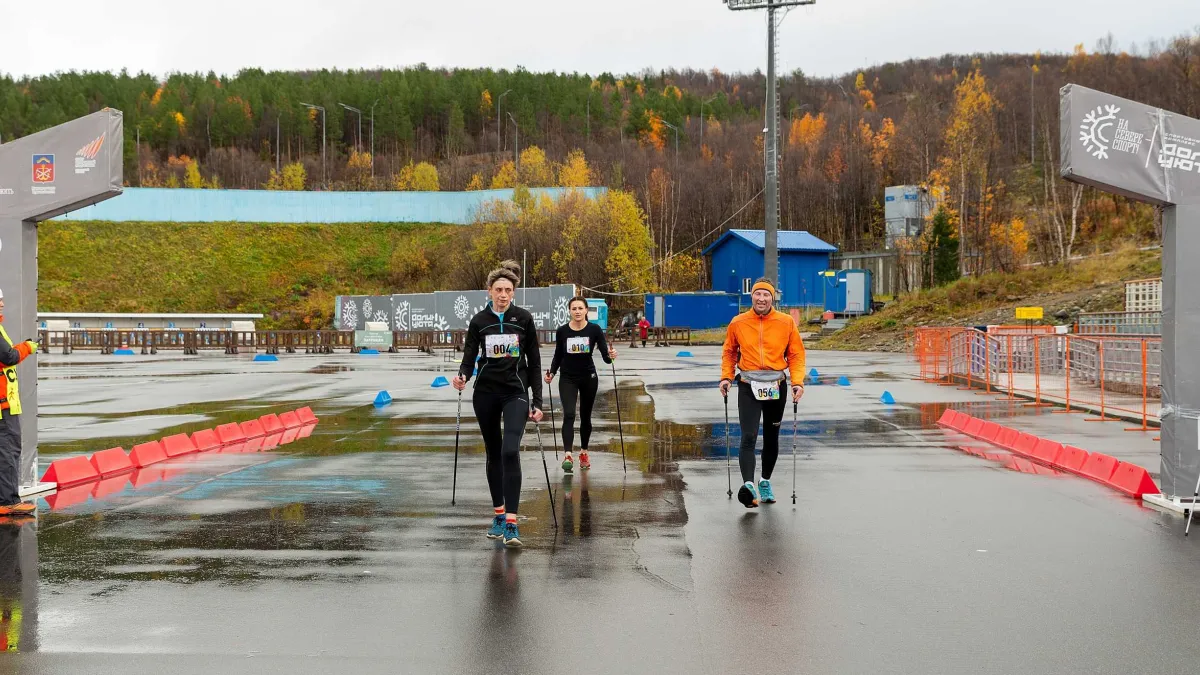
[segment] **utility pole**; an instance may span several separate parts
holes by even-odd
[[[514,169],[519,169],[519,126],[511,113],[507,113],[508,118],[511,120],[515,130],[514,133]]]
[[[322,185],[323,189],[328,189],[326,165],[326,112],[325,107],[301,102],[300,105],[304,106],[309,109],[320,110],[322,121]]]
[[[502,152],[501,131],[501,123],[503,119],[501,112],[501,106],[503,98],[513,90],[509,89],[502,93],[497,99],[497,153],[498,159]]]
[[[280,137],[280,124],[281,114],[277,114],[276,143],[276,173],[279,174],[281,167],[280,152],[281,154]]]
[[[380,99],[376,99],[372,104],[370,108],[370,148],[371,178],[374,179],[374,165],[375,161],[374,144],[374,109]]]
[[[764,146],[765,166],[765,211],[764,276],[779,288],[778,230],[779,214],[778,173],[779,160],[778,153],[778,105],[776,67],[776,41],[778,24],[776,14],[779,8],[815,4],[817,0],[722,0],[732,10],[766,9],[768,14],[768,33],[766,117]]]
[[[355,149],[356,152],[360,151],[361,139],[361,131],[362,112],[361,110],[343,103],[339,103],[340,106],[349,111],[356,113],[358,117],[358,133],[356,138]]]

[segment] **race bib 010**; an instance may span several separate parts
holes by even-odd
[[[519,335],[510,333],[508,334],[494,334],[485,336],[485,353],[488,358],[516,358],[520,357]]]
[[[591,345],[590,338],[584,337],[574,337],[567,340],[566,350],[568,354],[586,354],[591,352]]]
[[[768,383],[752,382],[751,386],[756,399],[760,401],[766,401],[779,400],[780,396],[780,387],[778,382],[774,383]]]

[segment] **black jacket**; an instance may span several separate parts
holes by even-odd
[[[568,322],[556,330],[556,347],[550,368],[550,373],[557,374],[560,368],[564,376],[575,378],[589,376],[597,373],[592,355],[597,350],[606,364],[613,363],[608,354],[608,347],[603,330],[597,325],[589,322],[579,331],[573,330]],[[582,338],[588,341],[587,352],[568,353],[568,340],[574,338]]]
[[[502,323],[489,304],[472,318],[468,327],[459,374],[468,381],[473,375],[476,359],[479,358],[479,370],[474,390],[483,393],[506,394],[524,394],[527,387],[532,389],[532,406],[542,410],[542,387],[539,344],[536,325],[529,311],[512,304],[505,313]],[[518,352],[515,356],[508,356],[514,346]]]

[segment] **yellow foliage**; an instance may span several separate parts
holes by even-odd
[[[548,161],[544,152],[539,147],[531,145],[520,153],[519,180],[522,185],[533,187],[545,187],[554,185],[554,169]]]
[[[793,149],[805,148],[811,153],[817,150],[826,133],[827,123],[823,112],[815,117],[807,113],[803,117],[792,121],[788,139],[789,147]]]
[[[186,132],[186,120],[183,114],[177,111],[173,114],[173,118],[177,126],[180,133]]]
[[[564,163],[560,169],[558,184],[563,187],[589,187],[592,183],[591,171],[582,150],[575,149],[569,152]]]
[[[369,152],[351,151],[347,164],[347,169],[351,171],[369,171],[371,166],[371,156]]]
[[[493,106],[493,100],[489,90],[485,89],[481,95],[479,108],[480,112],[485,118],[490,117]]]
[[[660,151],[664,149],[666,142],[665,126],[662,119],[658,114],[651,110],[646,110],[645,115],[648,128],[641,133],[641,141],[651,145]]]
[[[199,171],[197,160],[189,160],[185,165],[183,186],[187,188],[192,189],[197,189],[204,188],[206,185]]]
[[[501,165],[492,179],[491,184],[491,189],[506,189],[515,187],[517,182],[517,176],[513,161],[507,161],[501,164]]]
[[[609,192],[601,201],[602,208],[608,219],[608,235],[611,248],[605,262],[605,269],[614,280],[612,284],[614,292],[639,291],[652,291],[653,240],[645,216],[634,195],[623,191]]]
[[[157,106],[160,102],[162,98],[164,90],[164,86],[159,86],[156,90],[151,100],[151,106]]]
[[[714,160],[714,155],[713,151],[709,148],[707,144],[703,144],[701,147],[701,155],[703,160],[706,164],[710,164]]]
[[[640,97],[645,97],[645,88],[643,83],[639,82],[636,86],[636,94]]]
[[[832,182],[838,182],[847,169],[847,164],[843,156],[843,151],[840,144],[835,146],[825,162],[824,168],[824,172],[827,178]]]
[[[417,164],[413,170],[411,182],[412,190],[417,191],[440,191],[439,176],[436,167],[427,162],[422,162]]]
[[[723,128],[721,124],[714,114],[710,114],[706,122],[706,133],[711,134],[722,134]]]
[[[990,235],[989,239],[1001,267],[1007,270],[1013,270],[1022,263],[1027,255],[1030,236],[1024,220],[1018,216],[1006,223],[993,223],[990,227]]]
[[[680,88],[674,85],[669,85],[665,88],[663,93],[664,97],[673,97],[677,100],[681,100],[682,94]]]
[[[663,291],[688,292],[696,291],[702,288],[705,266],[703,261],[699,256],[685,254],[678,255],[663,262]]]
[[[472,177],[467,186],[465,191],[479,191],[484,189],[482,175],[476,172]]]
[[[865,78],[865,74],[862,72],[858,72],[855,83],[855,90],[860,91],[866,89]]]

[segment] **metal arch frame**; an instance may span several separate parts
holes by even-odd
[[[795,6],[812,5],[816,4],[816,0],[723,0],[730,10],[738,11],[745,10],[752,10]]]

